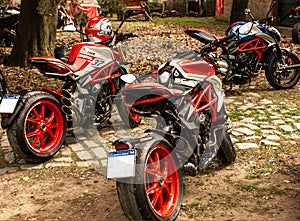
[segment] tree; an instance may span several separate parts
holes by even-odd
[[[27,59],[32,56],[53,55],[54,51],[56,37],[57,13],[58,4],[62,0],[21,0],[21,8],[20,21],[17,28],[17,36],[7,65],[26,67],[28,63]]]
[[[230,18],[230,24],[237,21],[244,20],[245,20],[246,16],[245,18],[244,9],[246,9],[248,6],[248,0],[233,0],[232,3],[232,8]]]

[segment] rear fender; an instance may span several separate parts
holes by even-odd
[[[191,156],[195,149],[190,146],[188,141],[182,137],[173,134],[167,133],[165,131],[154,129],[150,129],[145,131],[146,135],[145,134],[138,137],[132,138],[128,138],[116,140],[113,144],[114,145],[118,144],[119,143],[123,143],[127,144],[130,148],[131,149],[135,149],[146,150],[143,152],[148,152],[149,149],[154,145],[162,141],[171,147],[179,160],[178,165],[182,166],[185,162]]]
[[[48,88],[43,88],[42,91],[46,92],[52,95],[60,102],[63,96],[62,92]]]

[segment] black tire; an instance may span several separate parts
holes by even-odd
[[[117,181],[117,190],[120,203],[125,214],[130,220],[175,220],[179,213],[183,197],[183,182],[181,169],[177,169],[176,162],[178,162],[176,157],[170,153],[171,151],[170,147],[163,141],[151,146],[147,152],[145,149],[137,149],[136,168],[136,173],[135,178],[128,179],[120,181]],[[168,174],[167,177],[163,177],[162,172],[165,168]],[[158,159],[157,161],[153,157],[153,154],[158,154]],[[156,161],[159,162],[159,166],[154,167]],[[168,154],[168,157],[163,158],[163,154]],[[152,164],[146,164],[151,160]],[[147,167],[148,173],[145,172]],[[153,170],[153,174],[149,173]],[[163,208],[160,210],[157,208]],[[160,202],[160,204],[155,202]]]
[[[120,99],[115,99],[116,106],[118,110],[120,117],[122,121],[125,125],[125,128],[133,128],[137,127],[140,123],[142,118],[141,116],[132,112],[129,112],[128,108],[124,105]]]
[[[224,134],[222,142],[217,154],[217,156],[220,161],[225,164],[229,164],[235,161],[236,157],[236,151],[233,144],[231,139],[230,136],[227,131]]]
[[[45,162],[54,156],[60,149],[65,139],[66,131],[66,120],[65,116],[61,111],[60,105],[56,98],[49,94],[44,92],[31,92],[24,97],[26,100],[25,104],[16,118],[7,130],[7,134],[9,142],[12,148],[17,155],[29,162]]]
[[[291,52],[285,49],[281,49],[283,59],[278,59],[276,55],[272,54],[271,55],[270,61],[265,73],[267,81],[271,84],[270,85],[276,89],[289,89],[294,87],[298,82],[300,78],[300,69],[294,69],[282,71],[278,71],[279,64],[280,65],[286,65],[299,64],[300,60],[298,56],[293,52]]]
[[[292,39],[293,43],[299,44],[300,42],[300,22],[299,22],[295,24],[294,23],[292,30]]]

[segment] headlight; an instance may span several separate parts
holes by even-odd
[[[166,71],[164,72],[160,75],[159,75],[158,79],[161,84],[168,85],[168,83],[170,79],[171,74],[168,72]]]

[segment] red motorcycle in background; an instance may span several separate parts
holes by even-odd
[[[22,158],[28,161],[35,162],[42,162],[48,160],[58,152],[63,144],[67,128],[82,127],[86,128],[92,125],[101,125],[110,118],[113,101],[116,97],[117,93],[127,82],[121,77],[129,74],[121,49],[117,43],[134,35],[132,34],[122,34],[118,32],[125,20],[131,14],[127,13],[117,30],[113,33],[111,23],[103,17],[95,18],[98,22],[90,22],[86,28],[87,33],[94,33],[100,43],[88,42],[84,42],[77,44],[72,47],[68,60],[65,64],[61,59],[49,56],[35,57],[29,58],[30,63],[36,67],[43,74],[48,77],[60,79],[65,82],[60,91],[48,88],[44,88],[43,90],[20,94],[11,94],[4,90],[0,107],[0,111],[2,118],[1,125],[3,129],[7,129],[7,136],[13,150]],[[140,121],[140,116],[131,112],[129,119],[124,119],[132,127],[137,126]],[[128,110],[119,102],[117,106],[121,116],[128,116]],[[5,88],[5,79],[3,78],[1,82]]]
[[[108,153],[107,178],[116,179],[117,183],[117,190],[120,203],[125,214],[130,220],[175,220],[179,213],[183,198],[183,173],[194,175],[206,166],[217,156],[225,163],[232,163],[236,157],[236,153],[230,137],[230,124],[223,101],[224,97],[221,80],[216,76],[214,68],[195,52],[187,52],[162,65],[149,74],[157,76],[157,83],[143,82],[127,85],[120,91],[123,102],[135,113],[142,116],[153,117],[157,119],[156,128],[147,130],[143,135],[132,138],[123,138],[116,140],[113,144],[116,151]]]

